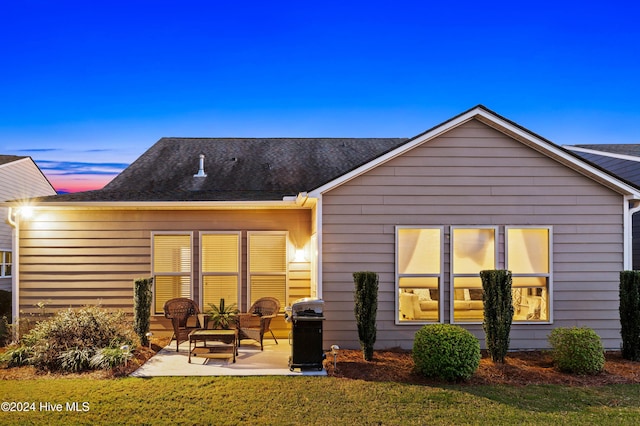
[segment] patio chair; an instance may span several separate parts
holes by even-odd
[[[187,298],[175,298],[167,301],[164,306],[165,317],[171,320],[173,328],[173,336],[176,340],[176,351],[179,351],[179,346],[180,342],[188,340],[188,337],[191,331],[200,328],[198,325],[197,315],[199,314],[199,309],[195,301]],[[187,324],[190,317],[196,317],[196,326],[188,326]]]
[[[278,343],[276,338],[270,327],[271,319],[275,318],[280,308],[280,304],[277,298],[270,297],[266,297],[256,300],[251,306],[248,313],[238,314],[237,320],[238,328],[238,347],[241,339],[252,339],[258,341],[263,351],[263,337],[265,333],[270,332],[277,345]]]

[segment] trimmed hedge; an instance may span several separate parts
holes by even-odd
[[[142,345],[146,345],[149,344],[147,334],[150,329],[150,321],[152,298],[152,288],[153,278],[139,278],[134,281],[134,329],[140,340]]]
[[[12,295],[11,291],[0,290],[0,317],[6,317],[8,322],[11,323],[12,321]]]
[[[448,381],[469,380],[478,369],[481,357],[479,340],[468,331],[459,326],[448,324],[429,324],[419,329],[415,336],[412,355],[415,365],[416,371],[427,377],[438,377]]]
[[[622,349],[622,354],[623,358],[634,361],[640,361],[640,271],[621,271],[620,276],[619,295],[620,301],[619,310],[621,327]]]
[[[506,270],[484,270],[480,272],[483,289],[484,315],[483,328],[485,332],[487,349],[493,361],[503,363],[509,347],[510,339],[510,330],[514,313],[514,308],[512,302],[512,275],[510,271]]]
[[[354,309],[355,318],[358,330],[359,339],[365,360],[370,362],[373,358],[374,344],[376,340],[376,335],[377,331],[376,327],[377,305],[378,285],[379,281],[378,276],[375,272],[365,271],[353,273],[353,277],[355,286],[354,297],[355,304]]]

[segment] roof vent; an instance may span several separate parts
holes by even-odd
[[[199,169],[198,173],[193,176],[196,177],[207,177],[207,175],[204,170],[204,160],[205,156],[204,154],[200,154],[199,159]]]

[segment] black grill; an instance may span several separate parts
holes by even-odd
[[[290,335],[290,342],[292,350],[289,360],[289,367],[291,371],[295,368],[306,369],[313,369],[322,370],[325,356],[322,346],[323,344],[323,322],[324,318],[323,309],[324,302],[319,299],[304,298],[294,302],[286,316],[287,321],[292,323],[292,329]]]

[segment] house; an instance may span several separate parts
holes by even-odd
[[[28,156],[0,155],[0,201],[23,199],[40,196],[55,195],[56,191],[32,159]],[[0,206],[0,262],[0,290],[11,291],[11,286],[14,254],[12,242],[12,227],[7,223],[9,208]]]
[[[618,288],[620,271],[631,267],[631,213],[640,203],[640,189],[480,105],[410,139],[204,139],[162,138],[102,190],[33,199],[34,216],[15,222],[20,237],[19,276],[14,285],[25,313],[45,299],[51,309],[99,303],[106,307],[132,310],[132,281],[138,277],[154,276],[152,330],[168,332],[170,325],[162,316],[162,303],[172,296],[189,296],[204,309],[221,298],[245,308],[262,295],[276,296],[284,307],[300,297],[319,297],[325,301],[324,347],[359,348],[353,312],[353,272],[367,270],[380,274],[376,348],[412,347],[414,334],[422,325],[437,322],[461,324],[484,342],[482,326],[482,295],[479,270],[505,267],[513,272],[515,318],[511,333],[512,349],[548,348],[547,336],[555,326],[587,326],[596,330],[606,348],[620,348]],[[288,327],[280,317],[275,333],[286,337]]]
[[[618,177],[636,186],[640,186],[640,144],[592,144],[586,145],[563,146],[567,149]],[[637,210],[633,212],[633,237],[632,248],[633,254],[632,265],[632,269],[636,270],[640,270],[640,215]]]

